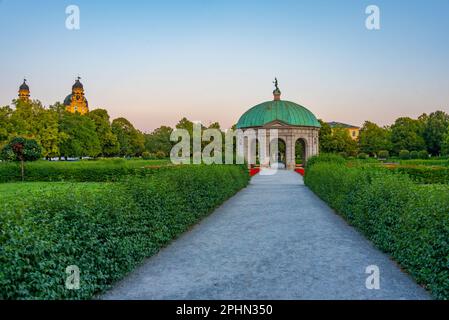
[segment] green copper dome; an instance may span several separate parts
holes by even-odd
[[[282,100],[275,100],[264,102],[251,108],[241,116],[237,124],[237,129],[252,127],[259,127],[276,120],[280,121],[289,125],[297,126],[320,127],[320,124],[314,114],[306,108],[293,102]]]

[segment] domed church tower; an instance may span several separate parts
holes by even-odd
[[[26,83],[26,81],[28,80],[24,79],[23,83],[19,88],[19,95],[18,93],[19,100],[24,101],[29,101],[30,95],[30,91],[29,87]]]
[[[88,102],[84,95],[84,89],[82,84],[80,81],[81,77],[78,77],[75,82],[75,83],[72,87],[72,93],[65,98],[64,103],[67,111],[73,113],[77,112],[83,115],[89,111],[88,106]]]

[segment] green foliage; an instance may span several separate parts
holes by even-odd
[[[389,152],[386,150],[380,150],[378,153],[378,158],[381,159],[388,159],[389,157]]]
[[[429,155],[427,151],[425,150],[421,150],[420,152],[419,150],[418,157],[420,159],[429,159]]]
[[[415,151],[411,151],[410,154],[410,159],[418,159],[419,157],[419,152],[414,150]]]
[[[95,182],[118,181],[129,175],[147,175],[158,171],[165,170],[169,162],[164,160],[147,160],[104,159],[106,160],[86,161],[78,161],[74,162],[68,161],[40,161],[27,164],[25,181],[33,182],[38,181],[54,181]],[[21,181],[20,169],[18,165],[13,163],[0,163],[0,183],[7,182]]]
[[[169,154],[173,145],[170,140],[170,136],[173,130],[173,129],[167,126],[162,126],[156,129],[150,134],[145,134],[145,149],[151,153],[156,153],[160,151],[164,152],[166,155]]]
[[[425,149],[426,145],[423,136],[424,129],[424,125],[423,121],[419,120],[415,120],[407,117],[398,118],[395,122],[391,127],[391,141],[393,145],[393,151],[397,154],[402,150],[421,150]]]
[[[118,154],[119,148],[119,143],[116,135],[112,131],[110,120],[110,118],[106,110],[102,109],[95,109],[87,114],[88,117],[94,121],[97,135],[100,143],[101,149],[100,154],[104,156],[112,156]]]
[[[449,134],[449,115],[442,111],[437,111],[432,113],[426,117],[425,126],[423,135],[426,143],[427,149],[432,155],[439,155],[445,145],[445,139],[447,134]]]
[[[399,154],[399,158],[403,160],[411,159],[410,158],[410,152],[407,150],[400,150]]]
[[[376,154],[382,150],[391,150],[391,133],[389,129],[380,127],[376,124],[370,121],[366,121],[360,130],[359,139],[360,150],[365,153],[372,155]]]
[[[309,166],[305,178],[305,183],[321,198],[344,217],[347,221],[358,229],[379,248],[389,254],[421,284],[431,291],[434,297],[440,299],[449,299],[449,271],[448,267],[449,247],[448,239],[449,229],[449,190],[448,186],[434,185],[425,186],[416,184],[405,175],[393,174],[386,169],[370,166],[349,167],[344,164],[318,161]]]
[[[358,159],[364,160],[369,158],[369,155],[365,153],[360,153],[357,155]]]
[[[157,151],[155,155],[157,159],[164,159],[166,156],[166,154],[162,151]]]
[[[67,136],[60,145],[60,152],[62,156],[69,157],[82,157],[86,156],[95,157],[101,153],[101,145],[96,130],[95,122],[90,117],[83,116],[78,113],[72,114],[73,113],[64,112],[61,119],[60,126],[60,130]]]
[[[146,151],[142,153],[142,159],[147,160],[151,159],[152,157],[151,153],[147,151]]]
[[[442,155],[447,156],[449,156],[449,132],[443,136],[441,147],[441,151]]]
[[[406,166],[400,166],[391,168],[392,171],[397,173],[406,174],[414,181],[421,184],[449,184],[449,167],[439,166],[422,166],[417,165],[413,166],[408,165]]]
[[[0,156],[1,159],[8,161],[36,161],[41,157],[42,153],[42,149],[35,140],[23,138],[24,137],[14,137],[2,150]]]
[[[39,101],[26,101],[16,100],[15,103],[16,108],[10,115],[8,132],[9,130],[9,136],[24,136],[36,140],[42,148],[42,155],[45,157],[55,156],[59,155],[59,145],[67,135],[60,131],[58,121],[59,119],[57,114],[51,110],[45,109]]]
[[[402,165],[414,165],[433,166],[449,166],[449,160],[447,159],[443,159],[439,158],[435,159],[436,158],[430,158],[430,160],[427,156],[426,160],[421,159],[413,160],[401,160],[400,163]]]
[[[346,163],[345,159],[341,156],[336,154],[328,153],[323,153],[318,156],[314,156],[310,158],[307,162],[307,168],[316,164],[317,163],[323,163],[321,162],[330,163],[335,163],[342,164]]]
[[[93,192],[86,191],[85,185],[69,184],[67,188],[60,188],[59,184],[35,191],[32,198],[20,205],[15,202],[2,203],[0,215],[0,299],[89,299],[108,288],[143,261],[186,230],[239,190],[247,185],[249,179],[247,169],[243,166],[180,166],[143,178],[133,177],[122,183],[104,184]],[[71,264],[80,268],[80,290],[69,290],[65,289],[66,269]]]
[[[120,147],[119,151],[119,155],[124,156],[139,156],[144,150],[145,139],[143,134],[139,130],[135,129],[133,125],[125,118],[119,118],[112,121],[112,131],[117,137]]]
[[[335,153],[344,152],[348,154],[356,154],[358,146],[356,141],[351,138],[348,131],[343,128],[337,128],[331,129],[330,125],[319,119],[321,126],[319,140],[320,146],[320,150],[325,153]]]

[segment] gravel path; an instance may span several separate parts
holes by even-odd
[[[225,203],[212,214],[156,255],[152,257],[100,298],[105,299],[429,299],[427,292],[420,287],[393,262],[338,216],[305,186],[300,175],[290,171],[280,170],[274,175],[258,175],[253,178],[250,185]],[[366,266],[377,265],[380,271],[380,289],[367,289],[365,284],[367,277]]]

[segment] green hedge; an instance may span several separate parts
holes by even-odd
[[[306,172],[305,183],[321,198],[344,217],[347,221],[358,229],[379,248],[390,255],[421,284],[425,286],[432,293],[435,298],[449,299],[449,187],[441,185],[418,185],[405,175],[394,174],[385,169],[370,167],[348,167],[343,164],[321,162],[309,167]]]
[[[117,181],[130,174],[137,174],[144,175],[159,170],[163,170],[168,163],[167,161],[123,160],[125,159],[110,159],[112,160],[81,161],[76,161],[72,162],[68,161],[44,161],[30,162],[25,164],[25,181],[31,182],[40,181],[62,181],[85,182],[94,182]],[[8,182],[21,181],[21,174],[19,164],[11,162],[4,162],[0,164],[0,183]]]
[[[87,299],[105,290],[129,272],[145,258],[154,254],[163,246],[183,232],[246,185],[249,178],[247,169],[242,166],[192,166],[177,166],[169,170],[158,172],[148,177],[129,177],[126,181],[118,183],[106,183],[95,192],[87,192],[76,183],[71,183],[71,188],[48,187],[22,205],[10,200],[0,206],[0,299]],[[69,290],[65,288],[65,268],[70,265],[77,265],[81,273],[81,286],[79,290]]]
[[[406,174],[414,181],[421,184],[449,184],[449,167],[440,167],[418,166],[400,166],[396,167],[393,167],[390,169],[394,172],[402,174]]]
[[[436,158],[438,159],[432,159],[424,160],[420,159],[410,160],[400,160],[400,164],[409,165],[415,165],[434,166],[445,166],[449,167],[449,160],[445,159],[440,159]]]

